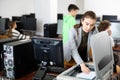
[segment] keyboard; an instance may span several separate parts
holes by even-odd
[[[66,70],[67,69],[65,69],[61,67],[50,67],[49,70],[49,72],[61,73],[62,72]]]
[[[56,76],[47,74],[46,75],[43,80],[52,80],[56,78]]]

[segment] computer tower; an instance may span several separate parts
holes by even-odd
[[[44,37],[47,37],[54,38],[58,37],[57,32],[57,23],[52,23],[54,24],[44,24]]]
[[[4,44],[7,43],[19,40],[17,39],[12,38],[9,38],[5,39],[0,39],[0,56],[4,55],[2,53],[4,52],[3,47]],[[2,71],[4,67],[3,66],[3,60],[1,56],[0,59],[0,71]]]
[[[22,40],[18,41],[5,44],[4,45],[4,51],[5,49],[4,56],[4,64],[6,73],[6,77],[10,78],[15,79],[19,78],[23,76],[36,70],[37,68],[37,66],[34,56],[33,48],[31,40]]]

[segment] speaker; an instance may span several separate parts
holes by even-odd
[[[1,56],[4,51],[3,50],[3,46],[5,43],[14,42],[12,41],[17,41],[19,39],[8,38],[6,39],[0,39],[0,57],[1,55],[0,60],[0,71],[4,70],[3,69],[3,61],[2,56]]]
[[[57,32],[57,23],[52,23],[54,24],[44,24],[44,37],[47,37],[54,38],[58,37]]]
[[[22,40],[18,41],[5,44],[4,45],[4,52],[5,50],[4,55],[4,64],[6,73],[6,77],[10,78],[15,79],[19,78],[27,74],[36,70],[37,70],[37,66],[34,56],[33,48],[31,40]]]

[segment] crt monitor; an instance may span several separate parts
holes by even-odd
[[[93,35],[90,39],[91,47],[93,56],[93,60],[96,74],[96,78],[98,78],[95,80],[108,80],[108,79],[113,73],[113,66],[114,62],[113,57],[113,52],[111,43],[110,38],[107,32],[108,31],[104,31],[99,33],[95,35]]]
[[[114,39],[114,40],[118,38],[119,40],[120,38],[120,21],[113,21],[112,23],[111,21],[111,25],[110,28],[112,32],[112,35],[111,35]]]
[[[80,24],[80,21],[83,16],[83,14],[77,14],[76,17],[76,23],[79,24]]]
[[[103,20],[116,21],[117,19],[117,15],[103,15],[102,17],[102,21]]]
[[[0,18],[0,34],[4,34],[9,27],[8,25],[9,19],[10,18]]]
[[[41,37],[35,37],[35,35],[32,39],[33,44],[34,48],[35,57],[38,64],[38,66],[44,67],[42,66],[48,67],[46,66],[55,67],[64,67],[64,63],[63,50],[62,39],[51,38]]]
[[[21,21],[23,25],[23,30],[27,30],[36,31],[36,21],[38,21],[34,18],[23,18],[22,16]]]
[[[61,13],[57,14],[57,34],[60,35],[62,34],[63,22],[63,15],[64,14]]]

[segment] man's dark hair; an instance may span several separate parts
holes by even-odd
[[[68,11],[70,12],[72,10],[79,10],[79,8],[74,4],[70,4],[68,7]]]

